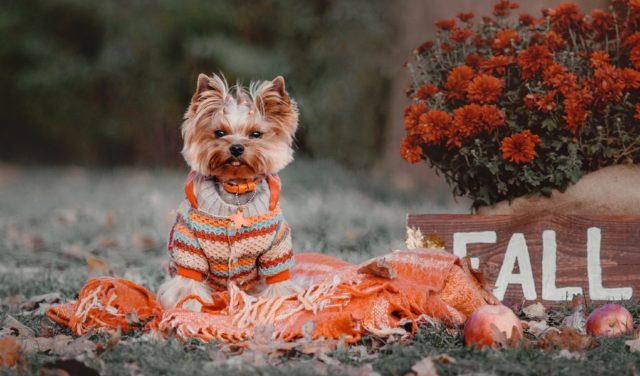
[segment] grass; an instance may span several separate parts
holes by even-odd
[[[97,257],[112,275],[130,279],[154,290],[164,278],[165,244],[171,221],[170,211],[176,207],[181,198],[184,172],[123,169],[106,171],[92,171],[76,168],[24,168],[0,166],[0,321],[10,314],[39,333],[49,324],[41,309],[30,312],[20,310],[12,302],[44,293],[59,292],[64,300],[73,298],[90,274],[86,256]],[[99,355],[82,355],[79,360],[103,374],[112,375],[167,374],[211,374],[228,375],[249,374],[288,375],[329,374],[333,375],[358,374],[405,375],[417,361],[427,356],[446,354],[456,359],[455,363],[436,363],[439,374],[502,374],[506,375],[629,374],[640,368],[639,358],[625,349],[624,339],[601,340],[601,345],[578,359],[568,358],[557,351],[545,352],[537,350],[480,351],[463,347],[461,336],[436,328],[424,328],[408,341],[386,343],[369,336],[353,347],[339,349],[319,358],[293,351],[280,358],[269,360],[256,353],[228,356],[220,344],[192,342],[183,344],[174,340],[156,341],[138,335],[126,337]],[[282,174],[284,185],[282,208],[294,231],[295,251],[310,250],[328,253],[357,263],[403,245],[406,213],[467,212],[465,204],[455,204],[446,192],[429,192],[418,188],[401,190],[388,176],[372,177],[360,172],[348,171],[322,161],[297,161]],[[0,374],[37,374],[42,365],[57,359],[54,355],[41,353],[28,356],[26,369],[0,369]],[[55,333],[68,333],[64,328],[54,327]]]

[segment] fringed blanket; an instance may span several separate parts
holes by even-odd
[[[296,265],[292,270],[293,278],[304,289],[296,295],[268,298],[250,296],[232,284],[228,291],[212,293],[212,303],[203,302],[202,313],[179,308],[163,311],[153,295],[144,288],[129,281],[105,277],[89,280],[81,291],[77,300],[49,308],[47,315],[57,323],[68,326],[75,334],[82,335],[91,329],[104,330],[152,330],[167,335],[174,334],[183,339],[196,338],[205,341],[241,342],[252,338],[256,328],[266,324],[273,325],[275,339],[290,341],[310,335],[314,338],[343,339],[347,342],[355,342],[364,334],[387,336],[415,330],[418,325],[425,322],[461,325],[476,308],[486,304],[498,304],[497,300],[484,288],[481,276],[470,268],[467,262],[441,250],[422,249],[418,250],[399,250],[359,265],[355,265],[326,255],[311,253],[297,254]],[[195,296],[188,296],[181,303],[191,299],[200,299]]]

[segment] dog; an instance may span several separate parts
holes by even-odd
[[[158,293],[159,302],[165,309],[179,307],[200,311],[203,304],[212,302],[211,291],[224,291],[233,284],[243,290],[264,296],[280,296],[298,292],[299,288],[290,280],[290,270],[294,262],[290,229],[279,208],[280,181],[277,173],[293,160],[293,142],[298,123],[298,111],[296,102],[286,91],[284,78],[279,76],[271,81],[253,82],[247,88],[238,84],[231,88],[222,76],[200,74],[197,80],[196,91],[185,114],[181,129],[184,145],[181,153],[191,170],[185,184],[185,198],[177,210],[177,218],[169,236],[170,278],[160,286]]]

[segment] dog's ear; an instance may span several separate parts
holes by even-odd
[[[253,93],[254,103],[266,120],[279,126],[280,130],[287,133],[292,140],[298,124],[298,112],[296,102],[290,97],[285,88],[285,81],[282,76],[278,76],[271,81],[265,81],[254,88]]]
[[[212,105],[223,108],[224,102],[228,92],[228,85],[224,79],[215,74],[211,77],[201,73],[198,77],[197,81],[196,90],[191,100],[191,102],[186,114],[185,113],[185,118],[190,118],[195,114],[199,106],[203,101],[208,100],[213,101]]]

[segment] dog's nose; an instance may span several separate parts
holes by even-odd
[[[244,150],[244,146],[240,144],[232,144],[229,149],[231,154],[235,157],[238,157],[243,154]]]

